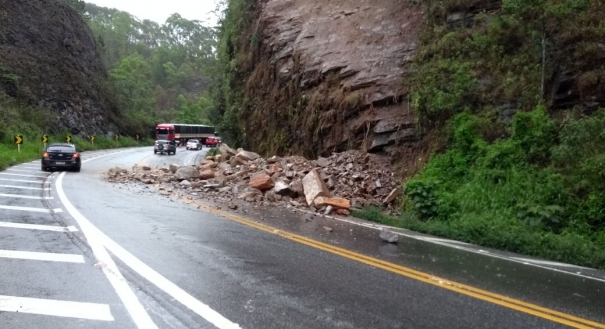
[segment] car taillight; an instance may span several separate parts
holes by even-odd
[[[75,158],[79,158],[79,154],[78,153],[74,153],[72,157]]]
[[[43,156],[44,158],[48,158],[49,156],[50,155],[46,152],[44,152]]]

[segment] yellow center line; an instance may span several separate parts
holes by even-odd
[[[452,291],[481,300],[532,315],[575,328],[588,329],[594,328],[605,329],[605,324],[599,323],[522,301],[442,278],[406,267],[361,254],[295,234],[277,229],[216,208],[203,204],[199,204],[187,199],[182,199],[185,203],[194,204],[199,208],[214,214],[269,233],[274,234],[289,240],[321,250],[380,269]]]

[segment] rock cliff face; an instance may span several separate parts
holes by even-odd
[[[247,82],[247,94],[253,104],[244,111],[246,126],[246,137],[250,147],[261,152],[300,153],[315,156],[349,148],[364,148],[372,152],[387,151],[397,143],[404,143],[416,140],[415,121],[409,107],[405,77],[414,55],[423,19],[422,7],[406,1],[394,0],[373,1],[367,0],[296,1],[268,0],[261,5],[257,26],[250,42],[258,44],[254,57],[254,70]]]
[[[72,134],[103,134],[115,129],[111,123],[116,118],[117,108],[105,84],[106,78],[106,71],[98,54],[94,37],[88,26],[78,14],[64,3],[56,0],[0,0],[0,91],[31,106],[49,110],[56,121],[55,127],[48,127],[53,131],[66,127]]]

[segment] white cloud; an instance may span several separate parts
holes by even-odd
[[[205,22],[205,26],[212,26],[216,25],[217,19],[215,15],[210,12],[216,9],[215,0],[84,0],[87,2],[103,7],[115,8],[129,13],[141,20],[148,19],[155,21],[161,24],[165,22],[168,17],[174,13],[178,13],[184,18],[191,20],[199,20]]]

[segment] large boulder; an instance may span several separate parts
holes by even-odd
[[[229,164],[233,167],[235,167],[239,165],[243,165],[247,163],[247,161],[242,158],[238,157],[233,157],[229,160]]]
[[[329,159],[321,157],[319,157],[317,161],[317,165],[321,167],[328,167],[329,165]]]
[[[280,180],[278,180],[275,184],[274,189],[273,187],[274,192],[278,195],[295,197],[297,193],[292,190],[289,184],[286,183]]]
[[[382,240],[387,242],[390,243],[397,243],[399,235],[395,233],[395,232],[384,229],[381,229],[380,234],[381,235],[379,235]]]
[[[313,169],[302,179],[302,183],[306,201],[308,205],[313,205],[313,201],[320,196],[327,197],[331,197],[331,195],[328,188],[323,180],[317,170]]]
[[[225,185],[228,180],[226,176],[220,173],[217,173],[213,172],[214,178],[214,180],[218,182],[219,184],[224,185]],[[201,172],[200,174],[200,178],[203,179],[202,176],[203,176]]]
[[[289,184],[289,187],[296,196],[305,194],[304,193],[304,191],[302,183],[300,179],[296,179]]]
[[[178,180],[188,180],[200,178],[199,177],[200,174],[197,168],[189,166],[190,167],[184,167],[180,168],[176,171],[175,176]]]
[[[174,173],[173,174],[177,172],[177,170],[181,167],[177,164],[170,164],[169,167],[170,172]]]
[[[280,158],[276,156],[273,156],[268,159],[267,158],[267,163],[273,164],[271,163],[277,163],[280,159]]]
[[[393,189],[385,199],[383,202],[385,204],[389,204],[393,202],[399,195],[399,189],[395,188],[396,189]]]
[[[258,154],[253,152],[242,150],[236,154],[236,157],[246,161],[253,161],[259,158],[261,156]]]
[[[314,206],[318,209],[320,209],[325,206],[331,206],[336,209],[347,209],[347,211],[350,207],[350,201],[344,198],[336,197],[333,198],[320,196],[314,200]]]
[[[282,172],[283,170],[281,166],[277,163],[275,163],[271,165],[270,169],[270,173],[273,174],[277,174]]]
[[[217,167],[218,165],[218,163],[216,162],[210,162],[212,163],[207,163],[200,166],[199,169],[202,170],[211,170]]]
[[[124,173],[128,173],[128,170],[124,168],[118,167],[114,167],[109,170],[110,175],[111,174],[117,174]]]
[[[164,174],[163,174],[158,178],[159,182],[166,183],[168,183],[176,179],[174,175],[166,173]]]
[[[227,160],[233,156],[234,156],[238,153],[236,151],[231,148],[226,144],[225,145],[224,143],[219,146],[219,151],[220,151],[222,156]]]
[[[251,178],[249,183],[249,187],[257,189],[263,191],[272,189],[275,185],[275,184],[271,177],[266,174],[262,173],[256,175]]]
[[[231,166],[230,164],[225,162],[221,162],[220,164],[219,162],[218,168],[219,170],[224,172],[225,171],[229,171],[231,170]]]
[[[214,160],[205,159],[200,162],[200,166],[206,166],[204,165],[214,164]]]
[[[210,179],[215,178],[215,172],[210,169],[206,169],[199,172],[199,178],[203,180],[207,180]]]

